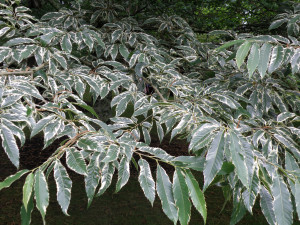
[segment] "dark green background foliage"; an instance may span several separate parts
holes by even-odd
[[[268,27],[271,21],[276,15],[285,11],[291,9],[291,1],[279,0],[262,0],[258,1],[248,0],[243,0],[239,1],[235,0],[197,0],[175,1],[169,0],[165,1],[157,0],[133,0],[129,1],[113,1],[116,3],[122,4],[125,8],[127,13],[141,20],[150,15],[154,15],[158,16],[164,14],[171,15],[175,14],[182,17],[198,32],[204,33],[218,29],[231,29],[242,32],[249,32],[264,33],[268,32]],[[39,17],[49,10],[55,10],[62,6],[54,0],[47,1],[39,0],[24,0],[23,3],[27,6],[32,9],[34,14]],[[65,0],[63,6],[70,7],[71,0]],[[91,2],[93,2],[88,0],[83,2],[88,9]]]
[[[212,186],[222,189],[225,201],[232,203],[231,225],[237,224],[248,213],[253,214],[254,209],[259,208],[269,224],[290,225],[299,220],[300,212],[300,126],[300,41],[300,4],[292,1],[116,1],[109,0],[83,1],[32,0],[23,1],[6,0],[0,4],[0,135],[3,151],[18,171],[0,182],[0,191],[11,186],[17,180],[24,177],[21,213],[22,224],[30,224],[32,211],[36,207],[45,223],[52,190],[49,181],[54,180],[56,188],[56,199],[63,213],[67,216],[71,200],[77,196],[71,191],[75,181],[69,174],[75,173],[82,176],[89,208],[95,198],[103,195],[112,185],[116,194],[132,179],[131,173],[138,174],[138,182],[147,202],[153,206],[155,201],[160,200],[162,210],[168,219],[175,224],[190,224],[192,209],[206,221],[208,213],[206,203],[207,189]],[[22,151],[31,138],[43,139],[43,144],[38,151],[47,150],[48,155],[29,167],[23,160]],[[187,143],[180,153],[153,144],[157,136],[159,142],[181,140]]]

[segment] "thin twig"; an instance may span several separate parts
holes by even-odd
[[[27,71],[16,70],[11,72],[0,72],[0,76],[15,75],[28,75],[26,74],[32,75],[34,72],[39,70],[46,66],[46,63],[42,64],[39,66]]]
[[[166,103],[167,101],[163,96],[159,90],[147,79],[144,77],[142,77],[143,80],[150,85],[151,85],[151,86],[160,97],[162,100],[162,101]]]

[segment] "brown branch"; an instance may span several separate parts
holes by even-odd
[[[46,63],[42,64],[41,65],[30,70],[24,71],[19,70],[4,72],[0,72],[0,76],[15,75],[28,75],[26,74],[32,75],[34,72],[39,70],[46,66]]]
[[[159,90],[148,80],[146,78],[142,77],[143,80],[150,85],[151,85],[151,86],[160,97],[162,101],[166,103],[167,101],[163,96]]]

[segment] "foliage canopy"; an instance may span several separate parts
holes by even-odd
[[[19,169],[19,149],[27,139],[40,134],[44,136],[44,149],[58,139],[65,138],[59,148],[44,162],[36,168],[29,170],[24,168],[0,183],[0,190],[7,188],[16,180],[26,175],[23,191],[23,204],[21,208],[22,224],[29,224],[34,204],[40,212],[44,222],[49,201],[48,180],[49,174],[53,173],[57,188],[57,200],[63,212],[67,215],[71,197],[72,182],[68,174],[66,167],[84,176],[85,186],[89,206],[95,197],[101,196],[112,183],[113,176],[117,176],[116,193],[130,180],[130,169],[136,169],[139,173],[139,182],[146,197],[152,205],[157,196],[161,200],[163,212],[173,223],[189,224],[192,204],[206,221],[207,213],[204,194],[210,185],[217,185],[224,189],[225,199],[233,199],[232,225],[238,223],[248,210],[251,214],[255,201],[260,201],[261,210],[269,224],[289,225],[300,216],[300,147],[300,94],[299,90],[300,50],[299,36],[300,4],[291,5],[292,10],[279,14],[270,25],[269,30],[287,27],[280,35],[256,35],[220,30],[210,31],[210,35],[219,38],[220,43],[199,42],[198,36],[184,19],[171,13],[145,19],[128,15],[128,8],[118,2],[97,0],[91,3],[92,8],[79,1],[69,2],[69,7],[44,14],[39,20],[30,14],[30,9],[11,0],[4,4],[0,4],[0,61],[1,65],[0,78],[0,133],[2,146],[10,161]],[[161,148],[151,147],[152,129],[156,131],[161,142],[166,137],[187,139],[189,156],[173,156]],[[108,123],[101,121],[93,107],[97,99],[110,98],[115,114]],[[204,176],[204,184],[201,189],[193,174],[202,172]],[[172,177],[164,169],[165,163],[175,168]],[[156,174],[149,168],[153,161],[156,165]],[[134,111],[128,116],[124,113],[129,107]],[[153,93],[148,92],[153,87]]]

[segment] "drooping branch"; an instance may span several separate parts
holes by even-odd
[[[39,66],[26,71],[19,70],[15,70],[11,71],[0,72],[0,76],[14,75],[18,76],[19,75],[31,75],[35,72],[43,68],[47,65],[47,63],[43,63],[45,64],[42,64]]]
[[[162,101],[166,103],[167,101],[163,96],[159,90],[150,82],[152,81],[150,81],[144,77],[142,77],[143,80],[150,85],[151,85],[151,86],[160,97]]]

